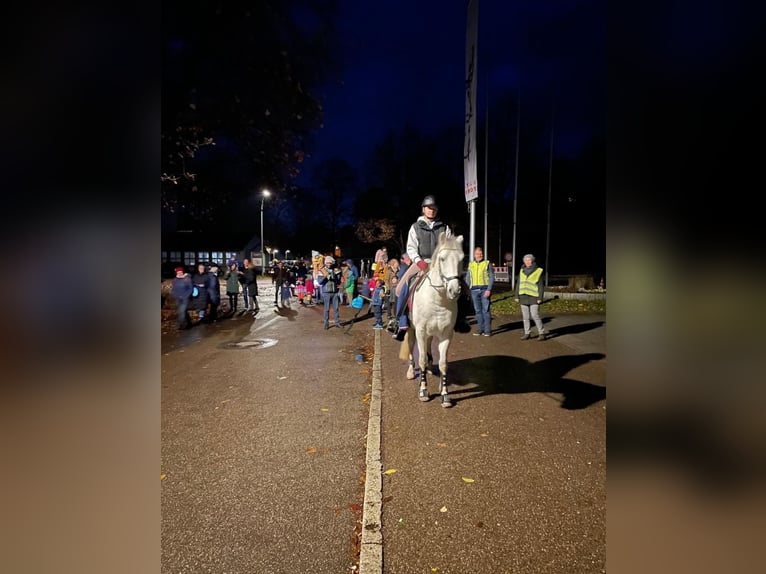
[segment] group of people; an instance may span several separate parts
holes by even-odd
[[[188,329],[192,324],[189,311],[197,311],[200,322],[212,322],[217,320],[221,299],[221,286],[217,266],[209,266],[200,261],[193,274],[187,273],[183,267],[176,267],[171,289],[171,293],[176,303],[176,322],[179,329]],[[253,317],[259,313],[257,275],[256,269],[249,259],[244,259],[242,269],[236,261],[230,261],[224,276],[226,291],[231,312],[237,312],[240,293],[242,293],[244,306],[243,313],[252,313]]]
[[[452,229],[438,217],[438,206],[434,195],[427,195],[421,203],[421,214],[408,231],[406,250],[397,258],[389,259],[386,247],[378,248],[371,266],[373,274],[365,289],[375,318],[373,329],[383,329],[383,309],[387,307],[397,322],[393,339],[403,341],[409,326],[407,303],[409,292],[416,278],[427,272],[441,233],[452,236]],[[277,262],[272,274],[274,288],[274,305],[290,306],[292,297],[296,297],[301,305],[314,305],[316,300],[321,301],[324,308],[324,328],[340,327],[339,307],[343,304],[350,306],[357,295],[360,273],[353,260],[347,259],[338,264],[333,256],[316,254],[311,269],[301,260],[291,269],[281,260]],[[220,285],[217,272],[200,262],[192,276],[181,267],[176,268],[171,293],[177,304],[177,322],[179,330],[191,326],[188,310],[197,310],[202,322],[217,320],[220,297]],[[490,300],[495,280],[493,267],[484,257],[483,247],[474,248],[473,258],[468,265],[463,279],[464,289],[470,296],[477,323],[476,336],[491,336]],[[537,265],[534,255],[526,254],[515,288],[514,299],[520,304],[524,329],[522,340],[531,339],[531,322],[536,325],[539,340],[544,340],[546,335],[538,309],[543,300],[542,268]],[[230,261],[224,276],[230,311],[237,312],[240,292],[243,297],[244,311],[256,316],[259,311],[256,267],[248,259],[244,259],[242,267],[235,261]],[[455,330],[459,332],[469,332],[466,309],[460,305]]]

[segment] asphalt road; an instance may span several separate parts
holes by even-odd
[[[352,328],[323,330],[321,307],[274,311],[268,286],[263,286],[259,318],[237,317],[162,336],[162,573],[354,573],[358,559],[374,334],[371,317],[354,323]],[[383,573],[499,573],[518,572],[585,573],[605,571],[606,374],[604,315],[545,317],[550,341],[520,341],[520,318],[502,317],[493,319],[493,338],[456,334],[450,357],[450,376],[455,406],[444,410],[436,399],[424,404],[416,399],[416,382],[405,379],[405,366],[398,358],[398,343],[379,330],[382,374],[381,458],[384,471],[382,490]],[[350,319],[355,310],[342,308],[341,319]],[[431,392],[437,393],[438,379],[431,377]]]

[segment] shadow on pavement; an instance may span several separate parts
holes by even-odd
[[[282,317],[286,317],[290,321],[295,321],[298,314],[298,311],[286,306],[279,306],[272,311],[276,314]]]
[[[460,360],[449,363],[450,396],[455,404],[472,398],[497,394],[540,393],[553,393],[562,394],[561,408],[573,410],[586,408],[606,398],[606,387],[566,378],[568,372],[588,362],[602,359],[606,356],[597,352],[579,355],[554,356],[537,362],[530,362],[522,358],[502,355],[493,355]]]
[[[568,325],[553,329],[547,331],[547,338],[552,338],[563,335],[581,333],[605,326],[605,321],[596,321],[596,322]]]

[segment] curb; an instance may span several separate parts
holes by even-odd
[[[375,333],[374,354],[372,376],[372,385],[367,437],[365,493],[364,498],[362,524],[362,534],[360,556],[360,574],[380,574],[382,570],[382,564],[383,544],[381,526],[382,494],[382,469],[380,449],[381,437],[381,395],[382,387],[381,364],[380,335],[381,331],[377,329]]]

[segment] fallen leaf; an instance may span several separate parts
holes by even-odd
[[[446,506],[443,506],[440,510],[440,512],[444,513],[447,512],[448,508],[447,510]]]
[[[481,528],[485,525],[484,524],[482,521],[480,521],[476,523],[476,527]]]
[[[163,473],[162,475],[161,473],[161,480],[165,480],[167,475]]]
[[[323,412],[328,412],[329,410],[329,408],[321,408],[320,410]]]
[[[462,480],[467,483],[471,483],[475,482],[475,480],[471,478],[463,477],[462,476]]]
[[[446,443],[437,443],[437,447],[438,446],[443,448],[447,446]]]
[[[434,572],[438,572],[439,568],[437,567],[431,567],[431,571]]]
[[[306,452],[310,454],[313,454],[317,452],[317,448],[315,447],[311,447],[307,449]]]
[[[383,498],[382,501],[384,503],[390,502],[393,498],[392,494]]]
[[[397,469],[391,468],[384,471],[384,474],[389,475],[393,474],[397,472]]]
[[[479,436],[483,437],[488,437],[488,433],[484,433]]]
[[[286,376],[281,376],[283,377],[278,377],[278,380],[283,380],[287,378]]]

